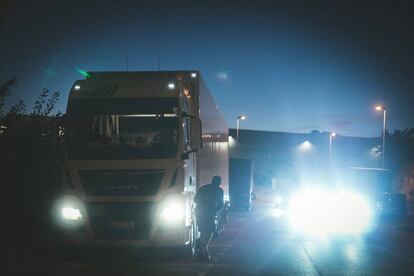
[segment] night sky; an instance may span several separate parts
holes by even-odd
[[[18,81],[8,102],[9,104],[21,97],[30,107],[41,88],[62,91],[58,109],[64,112],[69,89],[75,80],[83,78],[78,70],[103,71],[126,70],[127,58],[129,71],[158,70],[158,53],[162,70],[178,70],[199,69],[231,128],[236,126],[236,115],[245,114],[249,119],[241,123],[242,128],[277,131],[306,132],[316,129],[323,131],[335,131],[342,135],[361,136],[380,136],[382,115],[373,109],[377,103],[386,105],[389,117],[388,125],[390,130],[414,127],[414,5],[407,1],[175,1],[0,1],[0,83],[16,75]]]

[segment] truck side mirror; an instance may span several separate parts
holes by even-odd
[[[191,149],[192,151],[196,151],[202,148],[202,132],[201,123],[200,119],[192,117],[190,118],[191,130]]]

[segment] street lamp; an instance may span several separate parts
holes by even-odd
[[[239,139],[239,130],[240,120],[244,120],[248,118],[244,115],[239,115],[238,117],[237,115],[237,119],[236,123],[237,121],[236,136],[236,140],[238,143]]]
[[[333,132],[331,134],[330,132],[329,139],[329,166],[331,166],[332,160],[332,141],[334,136],[335,138],[336,134],[337,133]]]
[[[383,111],[383,121],[382,138],[382,168],[385,168],[385,145],[386,127],[386,110],[385,106],[376,106],[375,109],[377,111]]]

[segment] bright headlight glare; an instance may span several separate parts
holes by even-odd
[[[80,210],[76,208],[68,207],[63,207],[62,210],[61,215],[62,213],[62,218],[66,220],[77,221],[82,219],[82,215]]]
[[[85,213],[83,202],[77,197],[73,195],[65,195],[58,199],[55,203],[53,210],[54,214],[54,218],[57,223],[63,226],[78,225],[84,221],[84,211]]]
[[[184,219],[185,213],[184,203],[182,199],[181,198],[177,196],[178,197],[170,196],[172,197],[167,197],[161,204],[161,206],[159,218],[160,223],[169,225],[178,223]]]
[[[290,202],[290,211],[289,218],[293,228],[299,231],[317,235],[342,234],[359,234],[367,230],[370,224],[372,216],[371,208],[366,199],[357,194],[346,192],[330,192],[322,190],[306,190],[293,197]]]
[[[281,196],[277,196],[275,199],[275,203],[277,204],[281,204],[283,202],[283,198]]]

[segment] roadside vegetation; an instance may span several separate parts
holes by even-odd
[[[6,232],[4,237],[10,237],[6,240],[11,250],[26,247],[32,248],[33,244],[42,239],[51,231],[50,210],[50,205],[59,186],[63,157],[63,141],[62,114],[54,109],[61,93],[57,92],[51,93],[44,88],[37,96],[30,111],[23,100],[19,100],[13,104],[6,110],[6,100],[10,95],[17,80],[14,78],[0,84],[0,160],[2,192],[4,199],[2,203],[6,221],[2,222],[8,226],[2,229]]]

